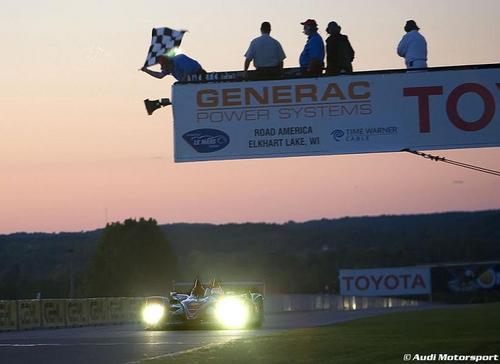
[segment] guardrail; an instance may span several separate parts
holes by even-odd
[[[31,329],[72,327],[115,324],[136,323],[140,322],[140,315],[141,309],[145,302],[145,297],[114,297],[112,298],[58,299],[25,300],[9,301],[0,299],[0,331],[10,331]],[[269,313],[326,310],[354,310],[376,308],[386,308],[410,306],[419,306],[423,302],[408,299],[376,297],[353,297],[333,295],[302,294],[265,295],[264,306],[264,311]]]
[[[368,309],[379,308],[406,307],[422,305],[424,302],[412,299],[408,299],[388,297],[362,297],[334,295],[292,294],[287,295],[269,295],[265,297],[264,304],[264,308],[265,312],[288,312],[303,311],[326,310],[335,310],[339,311]]]
[[[131,323],[136,323],[140,321],[140,311],[146,298],[128,297],[116,297],[114,298],[57,299],[27,300],[8,301],[0,299],[0,331],[8,331],[45,328],[55,328]]]

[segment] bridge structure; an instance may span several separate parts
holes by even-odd
[[[465,148],[496,147],[500,146],[500,118],[498,110],[500,103],[500,64],[482,64],[409,70],[403,69],[358,72],[333,76],[309,77],[300,73],[299,68],[285,69],[281,78],[269,80],[256,79],[255,74],[239,71],[210,73],[202,76],[196,75],[184,82],[176,82],[172,87],[172,97],[163,103],[172,105],[174,124],[174,157],[176,162],[186,162],[216,160],[393,152],[412,150],[435,150]],[[163,105],[158,101],[148,112],[152,112]]]

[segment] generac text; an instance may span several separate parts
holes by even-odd
[[[366,81],[356,81],[343,86],[336,83],[330,83],[325,86],[318,87],[314,84],[280,85],[276,86],[268,86],[257,88],[249,87],[245,87],[217,89],[203,89],[198,91],[196,95],[197,107],[202,108],[237,107],[282,104],[295,104],[315,102],[331,102],[354,101],[362,101],[370,98],[370,84]]]

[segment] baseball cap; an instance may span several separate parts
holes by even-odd
[[[302,22],[301,21],[301,25],[308,25],[317,27],[317,24],[315,20],[313,19],[307,19],[306,21]]]

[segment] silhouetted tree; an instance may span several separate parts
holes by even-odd
[[[146,220],[142,218],[138,221],[131,219],[125,220],[124,223],[116,223],[108,224],[102,234],[95,254],[91,260],[86,279],[86,292],[88,296],[132,296],[153,295],[157,294],[166,295],[177,271],[177,260],[172,249],[163,232],[154,219]]]
[[[6,274],[3,275],[3,279],[4,285],[1,299],[19,299],[19,292],[20,272],[20,268],[18,264],[16,264],[8,270]]]

